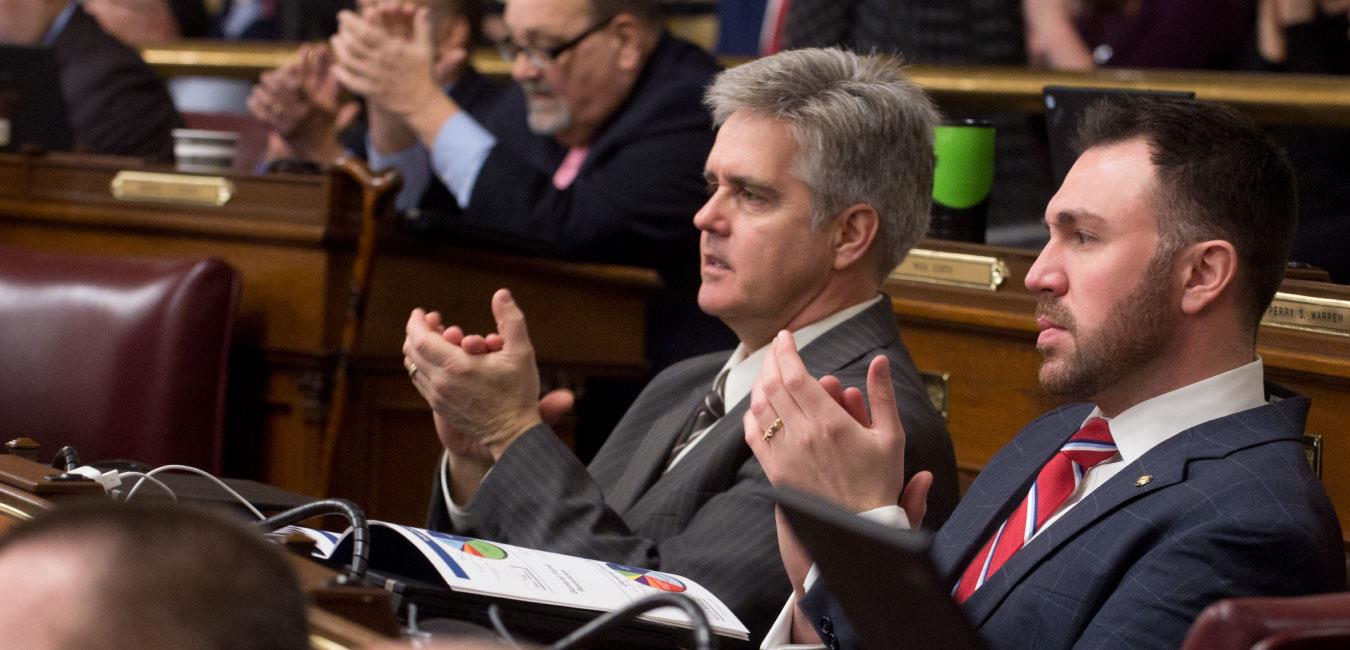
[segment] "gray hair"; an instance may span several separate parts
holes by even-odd
[[[924,91],[903,75],[901,60],[887,55],[860,55],[837,49],[803,49],[782,52],[720,73],[705,95],[705,103],[712,111],[715,124],[720,125],[739,109],[789,122],[801,151],[794,165],[794,173],[809,187],[812,198],[812,227],[818,229],[845,208],[862,202],[873,207],[879,216],[877,271],[883,280],[927,231],[930,215],[934,161],[933,132],[940,115]]]

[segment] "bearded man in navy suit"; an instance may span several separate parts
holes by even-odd
[[[1297,219],[1293,173],[1286,158],[1250,120],[1225,107],[1191,101],[1131,99],[1097,106],[1087,114],[1079,136],[1081,155],[1044,214],[1051,238],[1024,279],[1037,294],[1041,385],[1050,393],[1086,401],[1054,410],[1031,423],[993,457],[933,541],[933,559],[971,623],[993,648],[1178,647],[1195,616],[1209,603],[1225,597],[1297,595],[1345,589],[1341,530],[1326,493],[1306,462],[1300,438],[1310,401],[1263,381],[1262,361],[1255,351],[1258,323],[1281,281]],[[861,395],[828,392],[805,377],[789,335],[781,334],[766,361],[745,420],[746,436],[772,482],[812,491],[867,517],[908,520],[895,504],[903,481],[893,463],[903,456],[904,429],[894,417],[883,362],[873,362],[869,381],[875,426],[865,427]],[[830,647],[860,647],[853,629],[823,584],[804,585],[808,563],[789,531],[780,527],[780,547],[795,591],[764,647],[815,641]],[[900,499],[916,520],[922,518],[922,484],[915,484]]]

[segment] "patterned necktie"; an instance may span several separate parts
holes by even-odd
[[[698,408],[691,423],[681,434],[672,448],[667,463],[667,469],[684,449],[695,441],[718,420],[725,414],[725,408],[723,395],[726,381],[729,370],[725,369],[717,375],[709,392],[705,395]]]
[[[1116,455],[1117,450],[1105,419],[1093,418],[1084,425],[1039,472],[1031,489],[1007,520],[995,533],[975,557],[962,575],[954,593],[955,600],[959,603],[963,602],[1003,566],[1013,554],[1035,535],[1062,504],[1077,488],[1084,474],[1098,464]]]

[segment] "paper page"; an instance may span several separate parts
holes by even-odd
[[[382,526],[398,532],[429,559],[450,588],[457,591],[602,611],[615,610],[643,597],[664,591],[683,594],[696,602],[719,633],[743,639],[748,638],[748,630],[722,602],[704,588],[691,580],[660,572],[552,553],[372,520],[371,526]],[[689,628],[692,623],[680,610],[668,607],[652,611],[641,618]]]
[[[341,534],[293,525],[288,525],[274,531],[271,535],[279,538],[283,538],[292,533],[302,534],[315,542],[315,548],[312,555],[317,558],[326,560],[330,558],[342,538],[349,534],[350,530]]]

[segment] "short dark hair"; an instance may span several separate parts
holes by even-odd
[[[589,0],[593,17],[595,21],[607,20],[621,13],[628,13],[645,23],[653,25],[658,24],[660,17],[660,10],[655,0]]]
[[[1297,225],[1297,196],[1294,172],[1284,152],[1248,117],[1229,107],[1208,102],[1141,95],[1131,95],[1103,100],[1089,108],[1082,119],[1075,144],[1079,151],[1141,138],[1147,141],[1158,180],[1158,230],[1161,243],[1160,253],[1170,254],[1189,244],[1210,239],[1223,239],[1235,246],[1239,260],[1236,281],[1241,293],[1239,319],[1254,330],[1282,281]]]
[[[0,555],[19,547],[60,549],[58,542],[75,542],[97,562],[105,563],[92,573],[87,595],[98,618],[70,631],[69,647],[169,647],[195,650],[298,649],[308,648],[308,630],[304,596],[295,575],[281,551],[256,532],[207,511],[166,503],[127,503],[102,499],[63,507],[13,527],[0,541]]]

